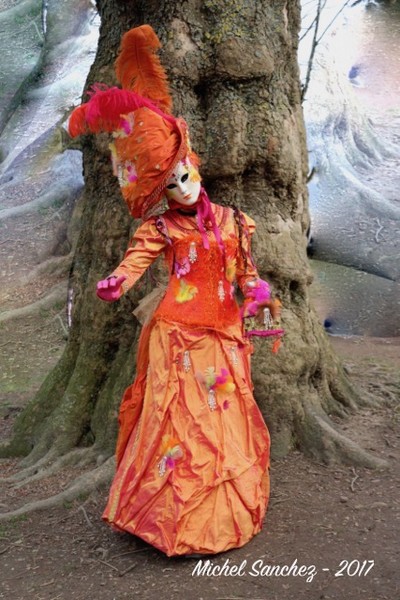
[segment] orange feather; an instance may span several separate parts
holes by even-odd
[[[151,100],[166,113],[171,113],[172,107],[172,100],[169,91],[167,76],[156,53],[161,46],[159,39],[150,25],[144,25],[135,28],[125,33],[121,41],[120,51],[115,63],[116,76],[124,89],[133,91]]]
[[[69,118],[68,125],[68,131],[71,137],[73,138],[88,132],[88,128],[86,120],[86,113],[87,103],[81,105],[74,109]]]

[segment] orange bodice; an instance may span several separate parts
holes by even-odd
[[[139,227],[134,236],[134,243],[127,251],[125,257],[113,274],[127,276],[122,288],[127,292],[159,254],[164,253],[169,269],[170,277],[165,294],[154,314],[155,318],[186,325],[222,329],[239,321],[240,315],[234,292],[234,285],[236,281],[242,290],[248,280],[258,276],[250,255],[250,237],[255,228],[252,220],[242,213],[243,225],[246,235],[242,234],[242,247],[240,248],[237,226],[232,209],[212,204],[212,208],[223,240],[224,253],[220,248],[211,229],[207,231],[210,249],[204,248],[202,237],[197,227],[195,217],[184,215],[175,210],[166,211],[161,220],[149,220]],[[243,254],[247,255],[247,261],[243,260]]]
[[[224,239],[225,253],[224,257],[215,239],[210,239],[210,248],[206,250],[203,246],[201,235],[197,232],[175,242],[172,247],[168,247],[166,251],[166,258],[173,271],[164,297],[154,315],[156,319],[160,318],[170,321],[178,322],[186,325],[208,327],[219,329],[237,322],[239,318],[239,309],[235,299],[233,281],[236,269],[236,257],[238,244],[236,239]]]

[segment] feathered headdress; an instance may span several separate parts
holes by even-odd
[[[145,218],[163,211],[163,190],[177,163],[188,155],[193,165],[198,165],[198,157],[191,151],[186,122],[171,115],[172,101],[168,87],[167,77],[156,53],[161,45],[156,34],[149,25],[142,25],[127,32],[122,39],[119,54],[115,62],[116,75],[123,89],[97,84],[91,89],[89,101],[76,108],[71,114],[68,125],[69,134],[73,137],[88,133],[112,132],[114,140],[110,147],[112,157],[114,174],[118,177],[122,192],[132,216]]]

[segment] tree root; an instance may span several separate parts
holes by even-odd
[[[388,406],[395,406],[398,404],[400,396],[399,395],[399,389],[396,389],[400,386],[394,382],[377,382],[372,384],[371,387],[373,387],[375,393],[379,394],[379,397],[376,397],[372,392],[367,392],[369,396],[375,399],[375,406],[383,405]],[[391,391],[390,387],[395,388],[396,391]]]
[[[46,510],[61,506],[66,502],[71,502],[80,497],[91,494],[95,490],[110,484],[115,470],[115,461],[113,456],[100,466],[93,470],[85,473],[74,480],[68,488],[62,492],[44,499],[28,503],[15,510],[4,513],[0,513],[0,522],[31,513],[37,510]]]
[[[25,204],[20,205],[9,208],[3,209],[0,212],[0,222],[6,219],[24,216],[40,209],[51,207],[57,203],[64,202],[74,199],[81,190],[82,186],[77,184],[76,177],[70,177],[58,185],[53,187],[50,191]]]
[[[67,466],[78,465],[82,459],[82,457],[88,453],[88,448],[83,449],[76,449],[60,457],[47,467],[39,470],[37,466],[32,467],[24,470],[25,472],[34,470],[33,475],[25,476],[21,481],[20,472],[13,477],[18,477],[18,482],[12,487],[15,489],[20,489],[33,482],[41,480],[54,474],[61,469]],[[11,476],[8,480],[9,482],[16,481]]]
[[[314,435],[309,435],[312,440],[310,450],[317,458],[323,457],[327,463],[338,462],[344,464],[356,465],[376,469],[385,469],[389,467],[388,462],[369,453],[360,446],[334,428],[327,418],[314,412],[311,408],[307,412],[307,424],[306,428],[309,434],[310,434],[310,427]]]
[[[104,455],[100,455],[95,452],[93,448],[77,448],[57,458],[54,453],[52,454],[48,453],[47,455],[31,466],[26,468],[10,477],[0,479],[1,483],[16,483],[12,488],[19,489],[31,483],[53,475],[66,466],[71,466],[86,467],[92,464],[96,461],[98,465],[102,464],[107,459]]]
[[[65,302],[67,294],[67,285],[65,281],[54,286],[48,295],[33,303],[19,308],[3,312],[0,316],[0,323],[2,323],[14,319],[33,315],[42,309],[49,309],[59,302]]]
[[[43,468],[51,463],[57,457],[54,449],[52,449],[44,456],[34,464],[22,469],[15,474],[9,477],[0,479],[0,483],[13,483],[22,481],[32,476],[37,473],[39,469]]]
[[[49,274],[58,276],[63,275],[67,277],[70,269],[73,257],[71,252],[70,254],[59,256],[53,256],[40,263],[37,267],[33,268],[31,272],[23,278],[21,280],[22,285],[26,285],[35,281],[36,279],[45,274]]]
[[[369,408],[376,408],[382,406],[390,404],[382,398],[380,398],[369,392],[363,389],[362,392],[360,390],[360,404],[359,402],[360,407]]]

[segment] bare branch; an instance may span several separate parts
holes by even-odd
[[[318,0],[317,13],[315,20],[315,23],[313,39],[310,55],[307,68],[307,72],[305,82],[302,90],[301,97],[301,101],[303,102],[305,95],[307,91],[311,76],[312,67],[315,53],[318,42],[317,39],[318,33],[319,23],[321,12],[321,6],[322,0]]]
[[[346,0],[340,9],[331,20],[320,35],[318,37],[318,33],[321,13],[325,6],[328,0],[324,0],[322,5],[322,0],[318,0],[318,4],[315,18],[304,34],[299,39],[300,42],[314,26],[314,33],[310,55],[307,67],[307,71],[304,85],[302,86],[301,101],[303,102],[309,85],[316,49],[318,45],[324,36],[338,17],[349,4],[353,0]]]
[[[342,7],[336,14],[327,26],[323,32],[318,39],[316,43],[318,44],[337,18],[343,11],[350,2],[352,0],[346,0]]]

